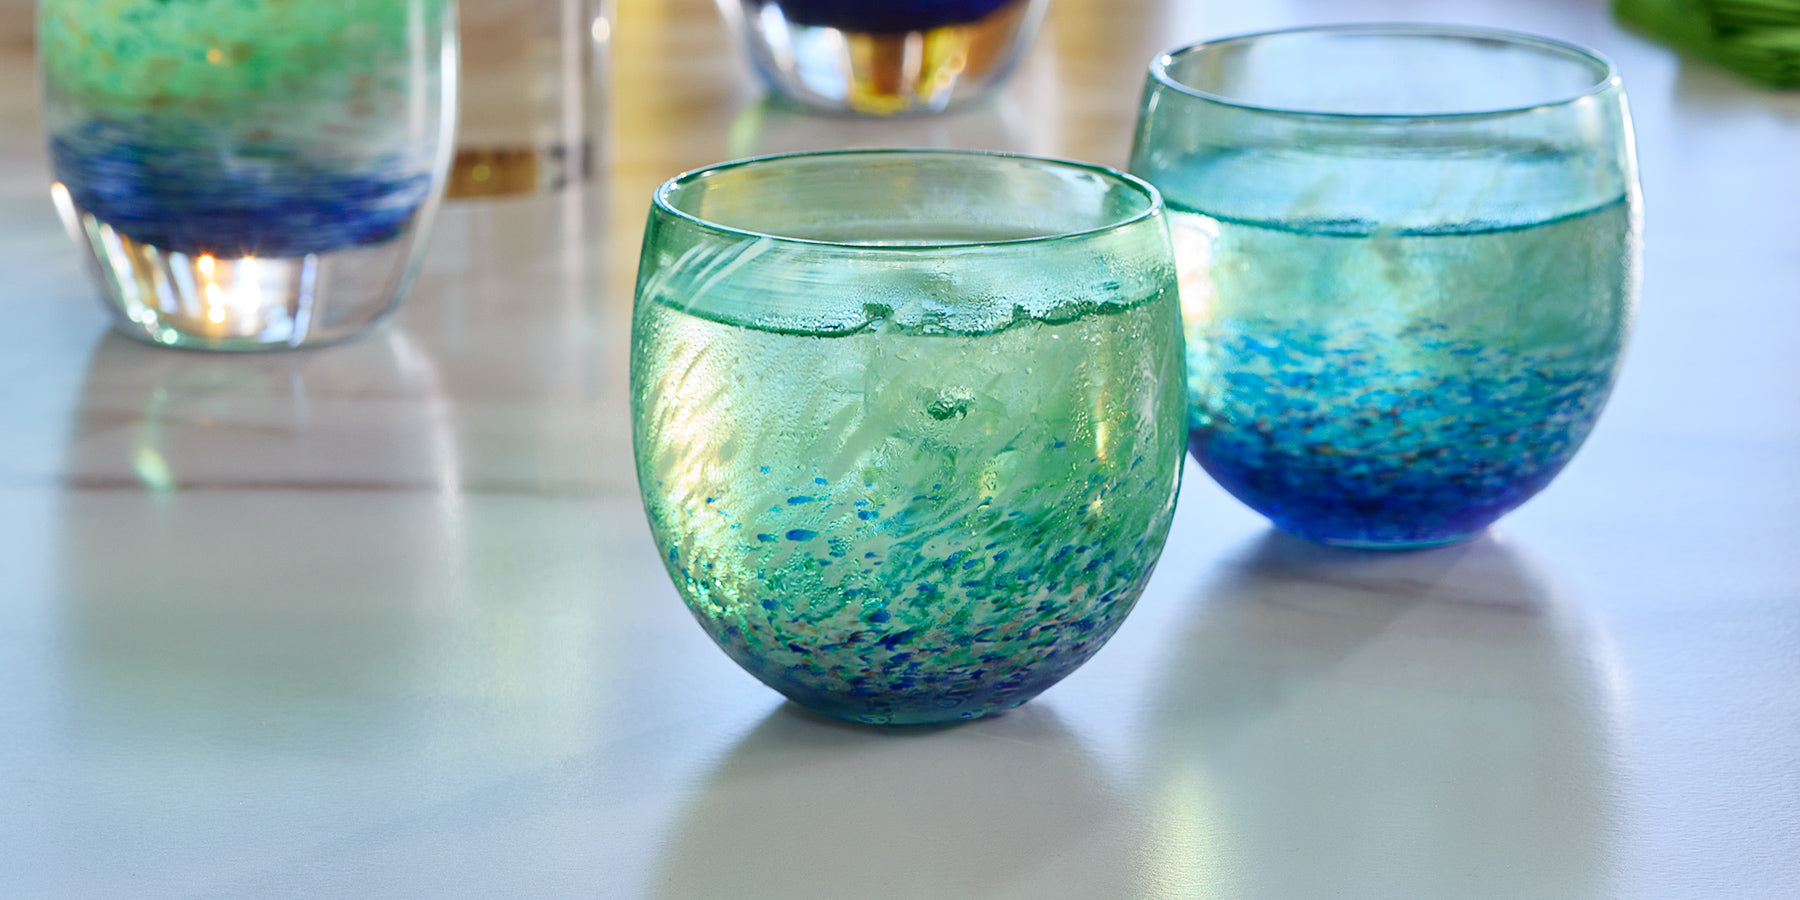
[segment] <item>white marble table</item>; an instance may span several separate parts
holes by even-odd
[[[1800,898],[1800,95],[1764,93],[1616,27],[1598,2],[1058,1],[1033,57],[998,107],[947,119],[871,124],[801,118],[756,104],[705,0],[622,0],[614,27],[607,177],[589,193],[450,206],[419,284],[399,315],[360,341],[312,352],[230,358],[153,349],[111,334],[48,203],[27,46],[13,40],[0,68],[0,404],[11,416],[0,434],[0,897],[651,897]],[[1617,394],[1589,444],[1554,486],[1473,545],[1405,555],[1332,554],[1277,536],[1190,466],[1170,547],[1145,597],[1116,639],[1082,670],[1018,712],[960,728],[896,734],[809,719],[733,666],[694,625],[661,570],[637,504],[624,411],[625,315],[647,190],[678,169],[757,151],[862,142],[990,146],[1122,163],[1139,70],[1155,50],[1206,36],[1295,22],[1400,19],[1502,24],[1590,44],[1617,60],[1634,99],[1647,205],[1646,267],[1639,330]]]

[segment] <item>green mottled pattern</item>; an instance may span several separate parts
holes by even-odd
[[[634,330],[634,410],[640,477],[651,524],[672,575],[694,613],[718,643],[752,673],[810,708],[873,722],[914,722],[983,715],[1021,703],[1089,658],[1119,625],[1145,584],[1168,532],[1185,438],[1173,289],[1126,307],[1102,307],[1061,323],[1025,320],[988,334],[916,333],[879,321],[854,334],[829,336],[760,331],[685,315],[652,298],[640,302]]]
[[[405,79],[411,43],[436,35],[440,19],[449,13],[451,0],[42,0],[39,15],[39,47],[47,84],[92,115],[119,116],[180,106],[222,115],[270,101],[285,103],[350,103],[393,86],[373,82],[381,78]]]

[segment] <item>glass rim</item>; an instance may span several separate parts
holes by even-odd
[[[1481,26],[1445,25],[1410,23],[1367,23],[1311,25],[1256,31],[1197,41],[1159,54],[1150,64],[1150,78],[1158,85],[1184,95],[1233,108],[1288,117],[1348,121],[1409,121],[1465,119],[1515,115],[1542,109],[1566,106],[1606,92],[1622,83],[1615,63],[1597,51],[1571,42],[1524,32]],[[1411,113],[1339,111],[1276,106],[1248,101],[1194,87],[1170,75],[1169,69],[1178,59],[1231,44],[1248,43],[1272,37],[1310,34],[1324,35],[1341,34],[1386,35],[1492,41],[1549,52],[1597,67],[1601,75],[1584,89],[1534,103],[1473,109]]]
[[[653,209],[680,220],[717,233],[807,246],[877,253],[909,253],[990,247],[1012,248],[1017,246],[1090,238],[1122,230],[1160,217],[1165,203],[1160,191],[1147,181],[1122,170],[1095,163],[1004,151],[945,148],[855,148],[785,152],[734,159],[689,170],[664,181],[653,193]],[[911,157],[961,158],[986,162],[1015,161],[1043,168],[1085,172],[1134,191],[1144,200],[1140,208],[1100,225],[1062,230],[1053,233],[991,240],[968,239],[879,243],[801,237],[722,223],[679,208],[670,198],[677,191],[717,174],[797,160],[872,158],[897,158]]]

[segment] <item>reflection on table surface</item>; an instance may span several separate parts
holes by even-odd
[[[1138,876],[1131,835],[1116,818],[1118,785],[1108,785],[1103,769],[1047,705],[1029,705],[998,719],[964,728],[925,726],[895,731],[872,730],[818,718],[787,703],[773,711],[735,746],[676,820],[659,866],[654,895],[673,898],[732,896],[840,897],[848,894],[928,897],[1008,893],[1043,896],[1077,881],[1101,896],[1128,896]]]
[[[1381,556],[1326,549],[1271,531],[1225,563],[1194,602],[1157,691],[1148,726],[1155,843],[1184,858],[1187,875],[1217,886],[1224,896],[1456,896],[1473,883],[1495,896],[1605,897],[1613,822],[1612,721],[1603,647],[1527,556],[1496,535],[1437,550]],[[1310,865],[1283,865],[1296,845],[1309,847]]]
[[[1800,556],[1800,236],[1800,95],[1763,92],[1613,25],[1600,0],[1199,3],[1056,0],[1032,55],[994,105],[944,118],[870,122],[808,117],[759,99],[707,0],[621,0],[609,35],[601,181],[584,190],[447,204],[418,285],[397,317],[360,340],[301,353],[230,357],[158,350],[113,335],[50,205],[26,43],[0,38],[0,395],[11,417],[0,451],[0,896],[1236,897],[1790,897],[1800,892]],[[1205,36],[1303,22],[1397,19],[1502,25],[1590,44],[1617,61],[1632,97],[1646,197],[1646,263],[1640,319],[1619,385],[1591,440],[1556,483],[1476,543],[1401,556],[1331,552],[1276,535],[1189,464],[1171,542],[1145,595],[1115,639],[1076,674],[1012,714],[958,728],[890,732],[811,719],[737,669],[693,623],[661,568],[638,501],[624,397],[630,296],[648,191],[673,173],[747,152],[892,144],[1008,149],[1123,164],[1144,63],[1158,50]]]

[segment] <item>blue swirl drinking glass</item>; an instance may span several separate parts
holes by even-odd
[[[42,0],[38,28],[45,120],[55,178],[52,194],[66,226],[87,257],[119,330],[157,344],[212,350],[250,350],[319,344],[356,334],[396,306],[415,275],[450,158],[458,77],[454,0]]]
[[[1170,527],[1184,454],[1181,336],[1174,266],[1157,193],[1137,179],[1088,165],[998,154],[936,151],[867,151],[788,155],[731,163],[675,178],[656,192],[642,247],[631,338],[631,412],[638,479],[652,534],[677,590],[710,637],[744,669],[801,705],[830,716],[873,723],[911,724],[983,717],[1024,703],[1089,659],[1118,628],[1145,586]]]
[[[1422,547],[1469,539],[1545,487],[1583,443],[1610,392],[1634,314],[1639,263],[1640,201],[1629,117],[1620,78],[1605,59],[1571,45],[1514,33],[1404,26],[1304,28],[1225,39],[1179,49],[1153,61],[1142,100],[1129,168],[1164,192],[1181,273],[1191,454],[1225,489],[1284,530],[1322,543],[1367,548]]]
[[[775,96],[813,110],[864,115],[935,113],[977,102],[1005,82],[1036,33],[1050,0],[717,0],[722,13],[739,34],[754,70]]]

